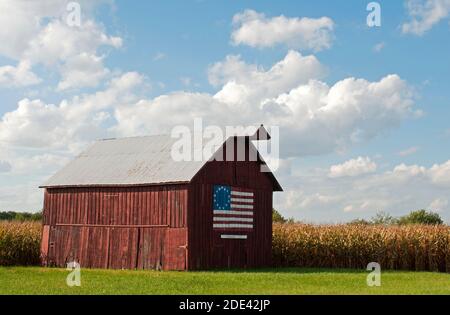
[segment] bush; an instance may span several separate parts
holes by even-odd
[[[40,259],[41,224],[34,222],[0,222],[0,265],[4,266],[19,265],[39,265]]]
[[[442,225],[418,225],[396,226],[372,225],[365,226],[359,225],[331,225],[275,224],[273,228],[273,261],[275,266],[329,268],[365,268],[369,262],[378,262],[383,269],[429,270],[434,271],[450,272],[450,227]]]
[[[366,220],[362,219],[356,219],[348,223],[350,225],[371,225],[372,223]]]
[[[439,214],[431,212],[426,212],[428,211],[421,209],[423,210],[419,210],[411,212],[410,214],[400,218],[397,222],[402,225],[409,224],[419,224],[434,225],[438,225],[443,224],[443,220],[440,218]]]

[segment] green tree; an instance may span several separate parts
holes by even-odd
[[[273,209],[272,214],[272,219],[273,223],[285,223],[288,221],[275,209]]]
[[[397,219],[392,216],[388,213],[380,211],[371,219],[371,223],[377,225],[390,225],[397,224]]]
[[[8,211],[6,212],[0,212],[0,221],[41,221],[42,219],[42,212],[33,213],[25,212],[20,212]]]
[[[42,221],[43,216],[42,214],[42,210],[41,212],[33,213],[30,218],[33,221]]]
[[[400,218],[397,222],[402,225],[411,224],[419,224],[434,225],[438,225],[443,224],[443,221],[439,215],[439,214],[433,212],[429,212],[423,209],[415,211],[413,211],[409,214]]]

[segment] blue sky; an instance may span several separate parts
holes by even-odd
[[[108,1],[80,2],[83,24],[79,29],[64,26],[66,1],[48,0],[27,9],[18,1],[0,0],[0,26],[5,27],[15,23],[11,19],[30,21],[29,13],[39,22],[36,26],[29,22],[17,23],[9,33],[0,32],[1,42],[13,42],[10,48],[0,49],[0,142],[4,149],[0,157],[0,209],[32,211],[40,209],[41,193],[36,186],[96,138],[106,136],[124,136],[166,132],[177,122],[190,123],[196,114],[212,125],[217,119],[214,108],[227,105],[234,111],[237,105],[227,99],[239,90],[224,90],[228,83],[235,82],[253,95],[241,104],[243,112],[267,101],[282,107],[280,96],[291,94],[289,109],[299,112],[291,117],[269,118],[268,123],[282,124],[288,121],[286,129],[281,129],[281,137],[293,139],[294,154],[282,157],[284,167],[278,173],[286,192],[276,197],[276,205],[284,215],[311,222],[338,222],[360,217],[368,218],[381,210],[400,216],[416,208],[430,208],[450,220],[449,192],[450,188],[450,92],[448,78],[450,71],[450,31],[449,20],[450,4],[448,0],[402,1],[380,1],[382,18],[380,27],[369,28],[366,23],[368,1],[164,1]],[[336,87],[335,93],[304,103],[290,93],[300,87],[314,89],[309,80],[316,80],[329,88]],[[331,37],[324,38],[301,29],[299,20],[307,18],[316,21],[325,16],[331,28],[322,25],[319,29]],[[281,23],[280,16],[294,26],[291,34],[284,39],[270,33]],[[268,71],[289,56],[295,62],[278,74]],[[317,59],[309,78],[304,72],[305,55]],[[258,123],[258,117],[268,117],[266,112],[258,116],[235,119],[235,124]],[[320,102],[334,106],[331,114],[321,117]],[[222,110],[216,115],[224,115],[224,121],[233,123],[233,114]],[[345,87],[340,84],[351,78],[361,79],[367,83],[349,83]],[[274,81],[279,91],[275,92],[263,84]],[[234,36],[247,26],[247,32],[237,42]],[[334,131],[323,134],[319,128],[322,124]],[[375,90],[374,95],[366,98],[357,94]],[[326,48],[312,45],[313,40],[325,42]],[[30,65],[25,72],[18,72],[19,64]],[[67,44],[72,39],[82,43],[73,47]],[[266,27],[264,34],[251,22]],[[305,119],[308,105],[313,118]],[[239,22],[232,21],[240,14],[246,16]],[[177,101],[183,108],[170,108]],[[20,197],[20,191],[26,190],[28,196]],[[226,62],[228,56],[235,56],[234,61]],[[39,136],[50,139],[40,143]],[[167,115],[162,123],[160,113]],[[258,84],[259,77],[266,78]]]

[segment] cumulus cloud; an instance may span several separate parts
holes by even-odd
[[[75,150],[88,142],[105,134],[107,129],[104,123],[110,116],[108,111],[114,106],[120,103],[125,103],[134,99],[131,90],[142,82],[142,76],[134,72],[130,72],[112,80],[105,90],[79,97],[75,97],[70,100],[62,100],[59,105],[48,104],[38,99],[34,100],[24,99],[19,102],[16,110],[4,114],[0,121],[0,141],[14,147],[57,149],[71,148]]]
[[[179,124],[190,125],[195,117],[201,117],[206,124],[231,125],[258,125],[262,123],[268,126],[280,126],[281,138],[281,152],[284,157],[292,157],[333,152],[377,136],[398,125],[405,119],[417,115],[413,93],[407,83],[397,75],[388,75],[379,81],[371,82],[363,79],[347,78],[331,86],[315,78],[321,77],[323,68],[315,57],[305,57],[296,52],[289,52],[285,58],[267,70],[246,63],[236,56],[228,57],[223,61],[212,66],[209,72],[211,82],[221,87],[216,94],[177,92],[147,100],[141,100],[133,106],[119,106],[114,113],[118,124],[114,128],[122,135],[152,133],[156,131],[169,132],[171,127]],[[304,68],[309,75],[295,75],[297,70]]]
[[[436,180],[436,173],[442,179],[448,176],[449,161],[429,167],[414,165],[400,164],[385,172],[372,172],[362,177],[343,176],[338,178],[330,178],[329,173],[314,169],[303,170],[301,174],[284,176],[279,179],[283,182],[284,196],[275,195],[275,207],[281,211],[286,216],[309,222],[345,222],[359,217],[368,219],[380,211],[385,211],[397,217],[418,209],[426,209],[439,212],[446,222],[450,222],[450,213],[447,196],[450,185],[448,181]]]
[[[65,64],[61,68],[61,80],[58,84],[57,90],[66,90],[72,88],[93,87],[98,85],[111,71],[103,66],[103,57],[96,56],[86,53],[82,53],[67,60]]]
[[[330,167],[329,176],[331,178],[336,178],[348,176],[352,177],[375,172],[377,168],[376,163],[372,161],[369,157],[357,157],[359,158],[349,160],[341,164],[334,165]]]
[[[224,61],[218,62],[208,68],[208,76],[210,83],[214,86],[222,86],[221,90],[215,95],[216,99],[232,104],[240,105],[254,101],[261,101],[262,99],[275,97],[298,86],[298,85],[307,83],[310,79],[319,79],[325,76],[326,70],[316,57],[311,55],[307,56],[303,56],[299,52],[290,50],[284,58],[284,59],[274,64],[270,69],[266,70],[258,65],[245,63],[240,56],[231,55],[226,57]]]
[[[81,1],[83,17],[81,26],[69,26],[66,22],[66,6],[69,0],[18,1],[14,0],[2,0],[0,4],[0,42],[9,44],[0,46],[0,54],[18,61],[31,63],[31,65],[42,64],[53,70],[61,71],[62,81],[57,88],[61,89],[76,88],[88,86],[96,86],[102,77],[106,75],[108,71],[103,64],[102,57],[97,53],[100,47],[108,47],[119,48],[122,44],[122,39],[119,37],[107,35],[102,26],[89,17],[89,10],[101,1]],[[29,74],[27,82],[36,82],[36,78]],[[9,72],[14,71],[9,67]],[[82,80],[76,80],[81,76]]]
[[[449,202],[448,199],[444,198],[438,198],[434,200],[433,200],[428,207],[429,210],[439,212],[443,212],[449,209],[448,206],[449,206]]]
[[[289,149],[287,155],[294,155],[303,152],[303,154],[317,154],[329,152],[338,149],[345,149],[346,146],[372,138],[393,127],[397,126],[404,119],[418,114],[414,107],[414,98],[408,85],[398,75],[389,75],[376,82],[370,82],[364,79],[348,78],[338,82],[331,86],[316,80],[312,80],[307,84],[298,87],[271,100],[265,100],[263,109],[267,109],[266,117],[273,124],[278,124],[290,129],[290,133],[283,138],[290,143],[298,145],[285,146]]]
[[[445,163],[441,164],[436,164],[431,167],[428,172],[429,175],[433,183],[444,186],[449,187],[450,187],[450,160]]]
[[[450,0],[407,0],[407,10],[410,17],[410,21],[402,25],[402,29],[403,33],[408,33],[420,36],[424,35],[428,31],[436,24],[442,20],[447,19],[450,13]]]
[[[92,55],[96,53],[97,49],[101,46],[111,46],[117,48],[122,45],[122,39],[119,37],[109,36],[104,33],[99,25],[90,19],[84,22],[78,27],[73,27],[68,25],[63,21],[59,20],[55,20],[46,25],[35,38],[30,41],[28,47],[24,52],[26,58],[35,62],[40,62],[47,65],[51,65],[60,61],[64,61],[82,54]]]
[[[22,61],[16,67],[12,66],[6,66],[0,67],[0,86],[7,87],[13,87],[28,86],[37,84],[42,81],[36,74],[32,72],[30,62],[26,61]]]
[[[282,15],[270,18],[253,10],[246,10],[233,16],[233,23],[234,29],[231,35],[231,40],[234,45],[246,45],[259,48],[270,47],[281,44],[285,44],[289,47],[302,50],[309,50],[318,51],[330,48],[332,44],[334,24],[333,20],[327,17],[316,18],[289,18]]]

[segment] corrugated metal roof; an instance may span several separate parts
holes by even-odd
[[[185,183],[190,182],[211,157],[207,157],[200,161],[176,161],[171,157],[172,146],[179,140],[167,135],[150,136],[99,140],[44,183],[40,188],[57,187],[111,186],[155,185],[153,184]],[[273,174],[268,173],[274,183],[274,191],[283,191]],[[201,145],[192,150],[203,150],[206,142]],[[251,143],[251,149],[257,151],[256,147]],[[260,162],[265,163],[259,153]]]
[[[153,136],[102,140],[98,141],[48,180],[42,187],[79,186],[97,186],[134,185],[189,182],[205,163],[200,161],[178,162],[173,160],[171,156],[172,145],[178,140],[166,135]]]

